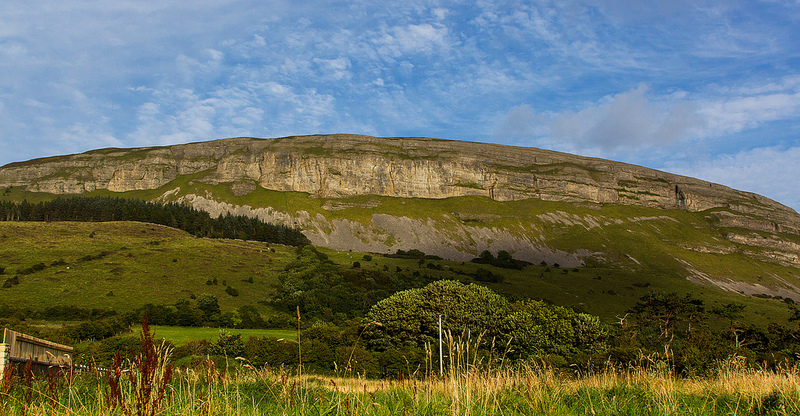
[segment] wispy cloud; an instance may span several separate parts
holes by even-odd
[[[603,103],[583,109],[577,112],[567,111],[557,116],[552,125],[553,136],[561,142],[568,142],[579,148],[598,149],[608,152],[626,148],[637,149],[667,145],[675,141],[686,138],[690,130],[703,123],[698,117],[693,104],[689,102],[662,104],[653,103],[646,95],[647,88],[644,84],[635,89],[606,98]]]
[[[693,177],[699,177],[713,182],[722,183],[734,188],[761,194],[795,208],[800,207],[800,195],[796,190],[797,179],[800,178],[800,147],[781,148],[775,147],[765,147],[739,152],[734,154],[714,156],[708,159],[686,163],[669,163],[665,168],[675,173]]]
[[[800,4],[792,2],[655,1],[646,4],[630,0],[545,2],[516,0],[464,2],[291,2],[284,0],[121,1],[104,3],[84,0],[0,1],[0,163],[103,146],[136,146],[205,140],[240,135],[271,137],[290,134],[349,132],[388,136],[414,135],[531,145],[657,166],[689,166],[687,160],[728,160],[719,155],[737,155],[767,147],[777,155],[797,147],[800,128]],[[744,155],[729,162],[745,163]]]
[[[701,114],[707,121],[707,130],[703,133],[708,136],[716,136],[739,132],[748,129],[756,128],[764,123],[780,120],[800,118],[800,83],[795,75],[778,83],[772,83],[756,86],[734,89],[724,96],[715,98],[702,103]]]
[[[525,105],[512,108],[499,124],[494,136],[499,139],[506,135],[519,139],[528,135],[536,145],[570,151],[575,151],[586,154],[611,155],[618,153],[644,150],[650,148],[661,147],[692,137],[694,131],[706,124],[698,114],[695,104],[689,101],[670,99],[679,94],[674,94],[661,102],[655,102],[647,96],[648,86],[640,85],[634,89],[601,99],[599,103],[575,111],[567,110],[560,113],[536,114],[530,106]]]

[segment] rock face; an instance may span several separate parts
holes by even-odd
[[[734,227],[769,232],[800,234],[800,216],[793,210],[762,196],[695,179],[616,162],[537,149],[424,138],[380,138],[350,135],[331,135],[266,139],[238,138],[163,147],[127,149],[104,149],[73,155],[40,159],[10,164],[0,168],[0,187],[24,187],[29,191],[57,194],[76,194],[103,189],[118,192],[159,188],[182,175],[206,173],[200,180],[209,183],[234,183],[234,194],[243,195],[255,189],[255,183],[266,189],[303,192],[323,197],[374,195],[411,198],[442,198],[470,195],[484,195],[500,202],[531,198],[572,203],[637,205],[697,212],[721,207],[721,211],[712,213],[723,227]]]
[[[238,138],[171,146],[129,149],[101,149],[80,154],[32,160],[0,166],[0,187],[55,194],[80,194],[100,190],[116,192],[154,190],[139,194],[156,200],[187,203],[214,216],[227,213],[257,217],[265,221],[299,227],[312,243],[334,249],[384,253],[415,249],[451,260],[468,261],[486,250],[496,254],[505,249],[517,259],[572,268],[586,265],[611,264],[629,270],[663,267],[691,281],[739,293],[790,297],[800,302],[800,215],[791,209],[762,196],[703,181],[621,163],[537,149],[423,138],[379,138],[349,135],[331,135],[268,139]],[[469,197],[455,200],[442,200],[451,197]]]

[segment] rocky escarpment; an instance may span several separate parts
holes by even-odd
[[[401,250],[417,249],[429,254],[452,260],[469,261],[485,250],[495,253],[501,250],[512,252],[515,258],[538,264],[543,261],[549,264],[559,264],[566,267],[585,267],[584,259],[593,255],[588,250],[579,250],[572,252],[551,248],[540,237],[542,231],[530,223],[523,227],[516,227],[513,233],[508,229],[466,224],[449,215],[439,216],[435,219],[421,219],[377,213],[371,214],[365,223],[344,218],[327,218],[320,214],[313,215],[305,211],[296,211],[291,214],[276,210],[272,207],[256,208],[217,201],[189,193],[178,200],[210,213],[214,217],[227,214],[255,217],[267,222],[299,226],[314,245],[322,246],[342,251],[357,251],[389,254]],[[369,207],[378,207],[381,202],[364,204]],[[338,209],[329,205],[325,209]],[[552,217],[558,218],[560,214],[556,213]]]
[[[695,179],[616,162],[530,148],[421,138],[379,138],[350,135],[333,135],[265,139],[239,138],[172,146],[130,149],[104,149],[73,155],[40,159],[6,165],[0,169],[0,187],[19,186],[29,191],[57,194],[77,194],[103,189],[116,192],[159,188],[182,175],[199,174],[198,180],[208,183],[233,183],[236,195],[248,194],[257,185],[270,190],[304,192],[323,197],[337,197],[369,194],[398,197],[437,198],[471,195],[483,195],[499,201],[533,198],[574,203],[635,205],[693,211],[719,210],[710,212],[722,227],[735,227],[767,232],[800,233],[800,216],[792,210],[762,196]]]

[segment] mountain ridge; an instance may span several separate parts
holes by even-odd
[[[9,164],[0,168],[0,188],[13,189],[18,200],[35,194],[47,199],[59,195],[117,195],[164,202],[182,202],[216,215],[229,213],[299,227],[312,243],[337,250],[382,253],[416,249],[451,260],[467,261],[484,251],[509,251],[517,259],[566,267],[583,267],[601,263],[643,272],[664,274],[743,293],[800,297],[800,214],[763,196],[700,180],[623,163],[532,148],[425,138],[381,138],[353,135],[318,135],[268,139],[236,138],[168,146],[125,149],[110,148]]]
[[[716,208],[726,208],[744,215],[757,215],[772,223],[749,224],[764,231],[800,232],[800,216],[789,208],[762,196],[701,180],[624,163],[539,149],[429,138],[380,138],[352,135],[328,135],[324,136],[300,136],[270,139],[236,138],[168,146],[122,149],[114,148],[100,149],[78,154],[11,163],[0,168],[0,186],[26,186],[29,191],[59,194],[77,194],[102,189],[118,192],[157,188],[182,175],[215,169],[205,180],[219,183],[252,180],[266,189],[304,192],[322,197],[339,197],[361,195],[432,198],[472,195],[483,195],[499,201],[533,198],[580,203],[639,205],[696,212]],[[748,221],[721,217],[721,221]]]

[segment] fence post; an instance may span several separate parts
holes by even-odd
[[[10,345],[3,343],[0,346],[0,378],[2,378],[5,373],[5,369],[9,362],[9,357]]]

